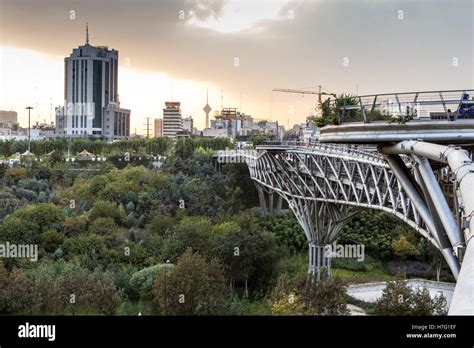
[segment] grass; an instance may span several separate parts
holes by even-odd
[[[386,281],[393,280],[395,277],[389,273],[387,265],[381,261],[368,256],[367,256],[364,261],[358,262],[355,260],[348,259],[336,260],[337,261],[336,265],[340,265],[342,267],[333,267],[333,275],[339,276],[344,280],[346,284],[355,284]]]
[[[116,315],[123,315],[128,316],[126,315],[135,316],[139,314],[137,313],[141,313],[141,315],[154,315],[154,314],[152,306],[151,301],[125,301],[120,304],[121,305],[117,308]]]
[[[343,269],[333,268],[332,271],[333,276],[337,276],[341,277],[343,281],[347,284],[357,284],[375,282],[380,282],[393,280],[397,277],[391,275],[384,269],[376,269],[369,271],[354,271]]]
[[[370,315],[374,314],[375,310],[375,304],[356,299],[357,298],[351,297],[353,296],[346,295],[347,303],[362,308],[365,312],[366,314]]]
[[[332,272],[333,276],[339,276],[347,284],[355,284],[375,282],[380,282],[393,280],[397,278],[390,274],[386,265],[379,260],[374,259],[370,257],[367,257],[362,263],[355,260],[345,259],[336,259],[333,263]],[[295,275],[301,272],[306,272],[307,268],[307,253],[301,253],[288,256],[284,258],[280,261],[279,270],[280,274],[287,272],[291,275]]]
[[[248,315],[255,316],[263,316],[272,315],[270,308],[267,302],[263,300],[261,301],[255,301],[250,303]]]
[[[283,258],[279,261],[278,269],[279,274],[282,274],[286,272],[293,276],[299,273],[306,271],[308,266],[307,261],[307,253],[298,253],[300,254],[295,254],[287,256]]]

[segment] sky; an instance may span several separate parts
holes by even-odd
[[[303,122],[317,105],[317,96],[271,92],[275,88],[315,89],[320,84],[324,90],[335,93],[367,94],[423,90],[468,89],[474,86],[474,55],[473,51],[474,11],[473,0],[292,0],[0,0],[0,110],[16,110],[24,127],[27,121],[26,105],[33,105],[32,121],[50,121],[55,106],[63,105],[64,59],[76,47],[85,43],[85,24],[89,22],[90,44],[105,45],[119,51],[119,92],[121,107],[131,109],[132,131],[144,134],[146,117],[161,117],[165,100],[181,101],[183,116],[192,115],[198,128],[204,127],[206,96],[207,90],[212,113],[222,107],[234,107],[258,119],[277,120],[285,126]]]

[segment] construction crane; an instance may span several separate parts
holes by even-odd
[[[320,107],[322,104],[322,95],[326,95],[331,96],[337,99],[337,98],[336,94],[332,93],[322,92],[322,86],[318,84],[318,91],[312,91],[297,89],[286,89],[276,88],[271,91],[274,92],[294,93],[303,94],[314,94],[318,95],[318,101]],[[288,128],[289,126],[289,118],[288,120]],[[272,103],[273,101],[273,96],[272,98]],[[315,110],[317,111],[317,107]]]
[[[286,89],[276,88],[271,91],[276,92],[294,93],[305,94],[314,94],[318,95],[318,101],[321,105],[322,101],[322,95],[327,95],[332,96],[336,99],[336,94],[332,93],[322,92],[322,86],[318,84],[318,91],[310,91],[298,89]]]

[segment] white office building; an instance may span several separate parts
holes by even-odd
[[[194,130],[194,124],[192,116],[188,116],[190,117],[183,118],[182,124],[183,126],[183,131],[184,131],[189,134],[193,134]]]
[[[175,138],[178,133],[182,132],[183,128],[183,121],[181,115],[180,102],[165,102],[165,107],[163,110],[163,136],[168,137]]]
[[[107,46],[93,46],[89,44],[89,39],[87,33],[86,44],[74,49],[71,55],[65,59],[65,79],[64,92],[65,106],[56,110],[56,120],[57,134],[65,136],[81,136],[104,137],[112,139],[118,139],[128,137],[130,133],[130,110],[120,108],[118,89],[118,51],[113,49],[109,50]]]

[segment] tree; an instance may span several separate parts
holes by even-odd
[[[72,217],[66,217],[64,222],[63,225],[63,233],[68,237],[72,237],[86,232],[89,223],[86,215],[78,215],[80,216]]]
[[[156,171],[152,176],[150,185],[155,194],[163,203],[168,204],[171,202],[173,194],[172,189],[172,181],[169,175],[164,174],[160,171]]]
[[[234,287],[236,282],[241,282],[244,284],[246,297],[248,297],[249,291],[249,282],[254,281],[256,285],[265,286],[271,275],[275,270],[277,254],[277,248],[274,236],[270,233],[261,231],[257,229],[253,230],[241,229],[237,223],[233,222],[226,222],[215,227],[214,235],[217,235],[212,254],[218,256],[224,266],[224,269],[228,278],[231,291]]]
[[[268,136],[264,135],[254,135],[249,137],[249,141],[255,146],[257,146],[269,141],[270,140]]]
[[[73,264],[72,267],[65,268],[55,282],[53,288],[53,294],[54,302],[53,309],[60,313],[67,311],[74,315],[80,311],[98,311],[104,315],[113,315],[123,296],[123,290],[116,288],[111,273],[102,271],[99,267],[92,273],[81,267]]]
[[[53,230],[49,230],[47,231],[42,233],[40,239],[41,237],[41,245],[44,249],[45,251],[50,253],[55,251],[57,248],[61,246],[61,245],[64,240],[64,236],[63,234]]]
[[[185,252],[178,260],[177,264],[168,272],[160,272],[156,279],[153,290],[153,299],[158,312],[167,315],[222,315],[227,313],[229,308],[229,295],[228,290],[225,285],[225,279],[220,263],[215,259],[209,260],[198,253],[193,253],[189,247]]]
[[[135,205],[133,201],[131,201],[126,205],[126,209],[127,213],[130,213],[135,211]]]
[[[35,274],[34,285],[32,289],[34,298],[31,309],[33,313],[43,314],[53,312],[55,307],[55,299],[52,290],[54,286],[54,279],[51,274],[43,270]]]
[[[285,273],[278,279],[277,284],[270,295],[269,302],[273,313],[280,314],[289,314],[290,310],[295,310],[294,315],[346,315],[350,313],[347,308],[346,293],[346,288],[339,277],[330,278],[324,272],[319,281],[305,272],[292,277]]]
[[[134,242],[136,241],[136,235],[133,227],[131,227],[128,231],[128,240]]]
[[[18,181],[24,179],[26,179],[28,176],[28,172],[27,168],[23,167],[15,167],[8,168],[5,174],[5,178],[8,179],[15,180],[13,181]]]
[[[63,160],[64,154],[62,151],[57,150],[53,150],[49,156],[48,157],[48,162],[52,165],[58,163],[59,163]]]
[[[432,299],[429,293],[425,288],[414,291],[409,287],[406,281],[400,279],[392,282],[388,282],[386,287],[383,291],[382,296],[375,302],[375,313],[378,315],[388,315],[392,316],[409,315],[441,315],[446,314],[446,300],[443,295]]]
[[[54,310],[60,313],[69,312],[74,316],[78,311],[89,308],[94,294],[90,291],[91,285],[90,277],[87,271],[81,267],[68,268],[59,276],[54,285],[53,290],[54,297],[56,300],[54,304]]]
[[[143,269],[133,274],[130,279],[130,286],[139,294],[141,299],[146,300],[152,299],[152,292],[155,281],[159,273],[169,272],[173,266],[173,264],[157,264]]]
[[[117,205],[111,202],[99,200],[95,202],[91,210],[90,215],[90,220],[92,221],[98,218],[103,217],[108,217],[113,218],[116,224],[122,225],[124,220],[124,215],[122,211],[117,207]]]
[[[339,116],[342,115],[342,110],[343,106],[354,106],[359,104],[359,101],[357,97],[349,94],[341,94],[336,97],[334,101],[327,99],[320,104],[319,108],[321,112],[321,117],[317,118],[313,116],[314,117],[309,117],[309,120],[316,122],[317,126],[321,128],[327,125],[335,125],[339,124]],[[356,109],[345,110],[344,120],[359,121],[361,120],[361,111]]]
[[[243,231],[247,231],[251,237],[250,242],[252,253],[254,257],[247,260],[251,265],[252,272],[249,275],[248,282],[255,289],[262,290],[266,292],[268,287],[273,281],[276,274],[277,267],[277,261],[282,251],[278,247],[276,240],[275,235],[269,232],[262,230],[258,223],[257,216],[251,212],[244,212],[244,213],[234,216],[234,220],[240,227]]]
[[[399,256],[404,261],[407,257],[412,256],[419,255],[419,253],[417,249],[413,244],[409,242],[405,236],[401,236],[398,240],[393,240],[392,243],[392,247],[394,251],[395,255]]]
[[[294,277],[290,277],[286,272],[279,279],[269,298],[269,304],[273,314],[280,315],[348,315],[347,302],[345,297],[346,289],[339,277],[330,278],[324,273],[320,280],[316,281],[313,277],[302,272]]]
[[[133,212],[131,212],[127,215],[126,219],[127,223],[126,223],[129,228],[133,227],[135,224],[135,217]]]
[[[146,221],[145,215],[141,214],[137,222],[139,228],[144,228],[145,226],[145,219]]]
[[[5,268],[3,262],[0,262],[0,313],[4,312],[7,308],[8,296],[7,288],[9,283],[8,280],[8,272]]]
[[[229,223],[224,223],[215,227],[217,236],[214,244],[215,246],[212,254],[218,256],[224,267],[225,272],[229,281],[230,290],[233,291],[236,281],[246,281],[246,295],[248,295],[247,286],[247,281],[251,271],[254,248],[252,248],[249,234],[241,230],[239,226],[236,223],[233,222]]]
[[[291,212],[280,216],[260,216],[257,223],[265,230],[275,235],[276,239],[278,245],[291,254],[299,253],[307,249],[307,241],[304,233],[300,225]]]
[[[104,236],[113,236],[118,232],[119,228],[119,227],[115,222],[113,218],[109,217],[99,217],[92,222],[89,228],[89,232],[99,235]]]
[[[145,227],[145,230],[151,234],[156,234],[160,236],[165,236],[166,232],[173,228],[175,226],[176,222],[174,218],[170,216],[164,216],[158,215],[160,216],[153,216],[150,221]]]
[[[100,268],[96,268],[90,277],[91,287],[91,307],[97,310],[104,315],[114,315],[116,309],[121,302],[124,292],[123,288],[119,290],[114,286],[113,278],[110,272],[103,272]]]
[[[104,257],[107,253],[107,248],[104,237],[94,234],[82,234],[75,237],[67,238],[64,243],[64,247],[65,251],[70,258],[79,255],[89,255],[92,253],[94,253],[100,257]]]
[[[178,257],[184,253],[189,246],[193,251],[197,251],[203,255],[208,255],[213,245],[214,234],[212,232],[212,223],[208,218],[202,217],[184,217],[180,223],[172,230],[168,233],[164,241],[162,253],[164,259],[168,259],[172,262],[176,261]]]
[[[23,219],[17,217],[12,214],[7,217],[2,225],[0,225],[0,241],[7,241],[13,244],[33,244],[38,242],[40,237],[39,234],[39,228],[37,224],[32,221]]]
[[[385,259],[391,257],[393,254],[392,241],[411,229],[407,226],[401,225],[397,218],[385,213],[362,210],[352,218],[348,224],[344,227],[342,232],[337,236],[337,243],[344,244],[360,244],[365,245],[365,251],[373,256]]]
[[[313,315],[345,315],[349,314],[347,307],[347,302],[345,296],[346,292],[346,288],[340,277],[329,278],[324,272],[320,280],[316,281],[313,277],[306,277],[305,290],[302,295],[303,296],[303,300],[312,311]]]
[[[446,308],[446,303],[442,304],[442,300],[438,303],[438,299],[443,299],[442,295],[438,297],[434,300],[432,299],[429,292],[426,288],[419,288],[412,292],[414,293],[412,295],[413,308],[411,308],[411,314],[414,315],[425,316],[429,316],[435,314],[447,314],[442,310]]]
[[[307,315],[312,315],[312,311],[307,307],[299,296],[294,294],[295,293],[290,293],[287,297],[283,297],[271,303],[271,309],[272,315],[281,316]]]
[[[15,211],[11,216],[18,218],[24,221],[28,221],[34,223],[38,227],[36,231],[38,233],[44,232],[50,229],[56,230],[60,229],[65,219],[64,212],[63,214],[62,210],[51,203],[41,204],[30,205],[22,209]]]
[[[7,311],[13,313],[20,313],[29,312],[31,308],[34,303],[34,295],[31,290],[34,285],[33,281],[26,276],[23,271],[15,267],[9,274],[7,278],[8,281],[6,291],[6,296],[7,300],[6,305]]]
[[[134,300],[138,300],[140,297],[137,291],[131,286],[130,281],[131,277],[138,271],[138,267],[132,266],[127,265],[116,268],[112,274],[114,278],[114,283],[117,288],[124,290],[125,299]]]

